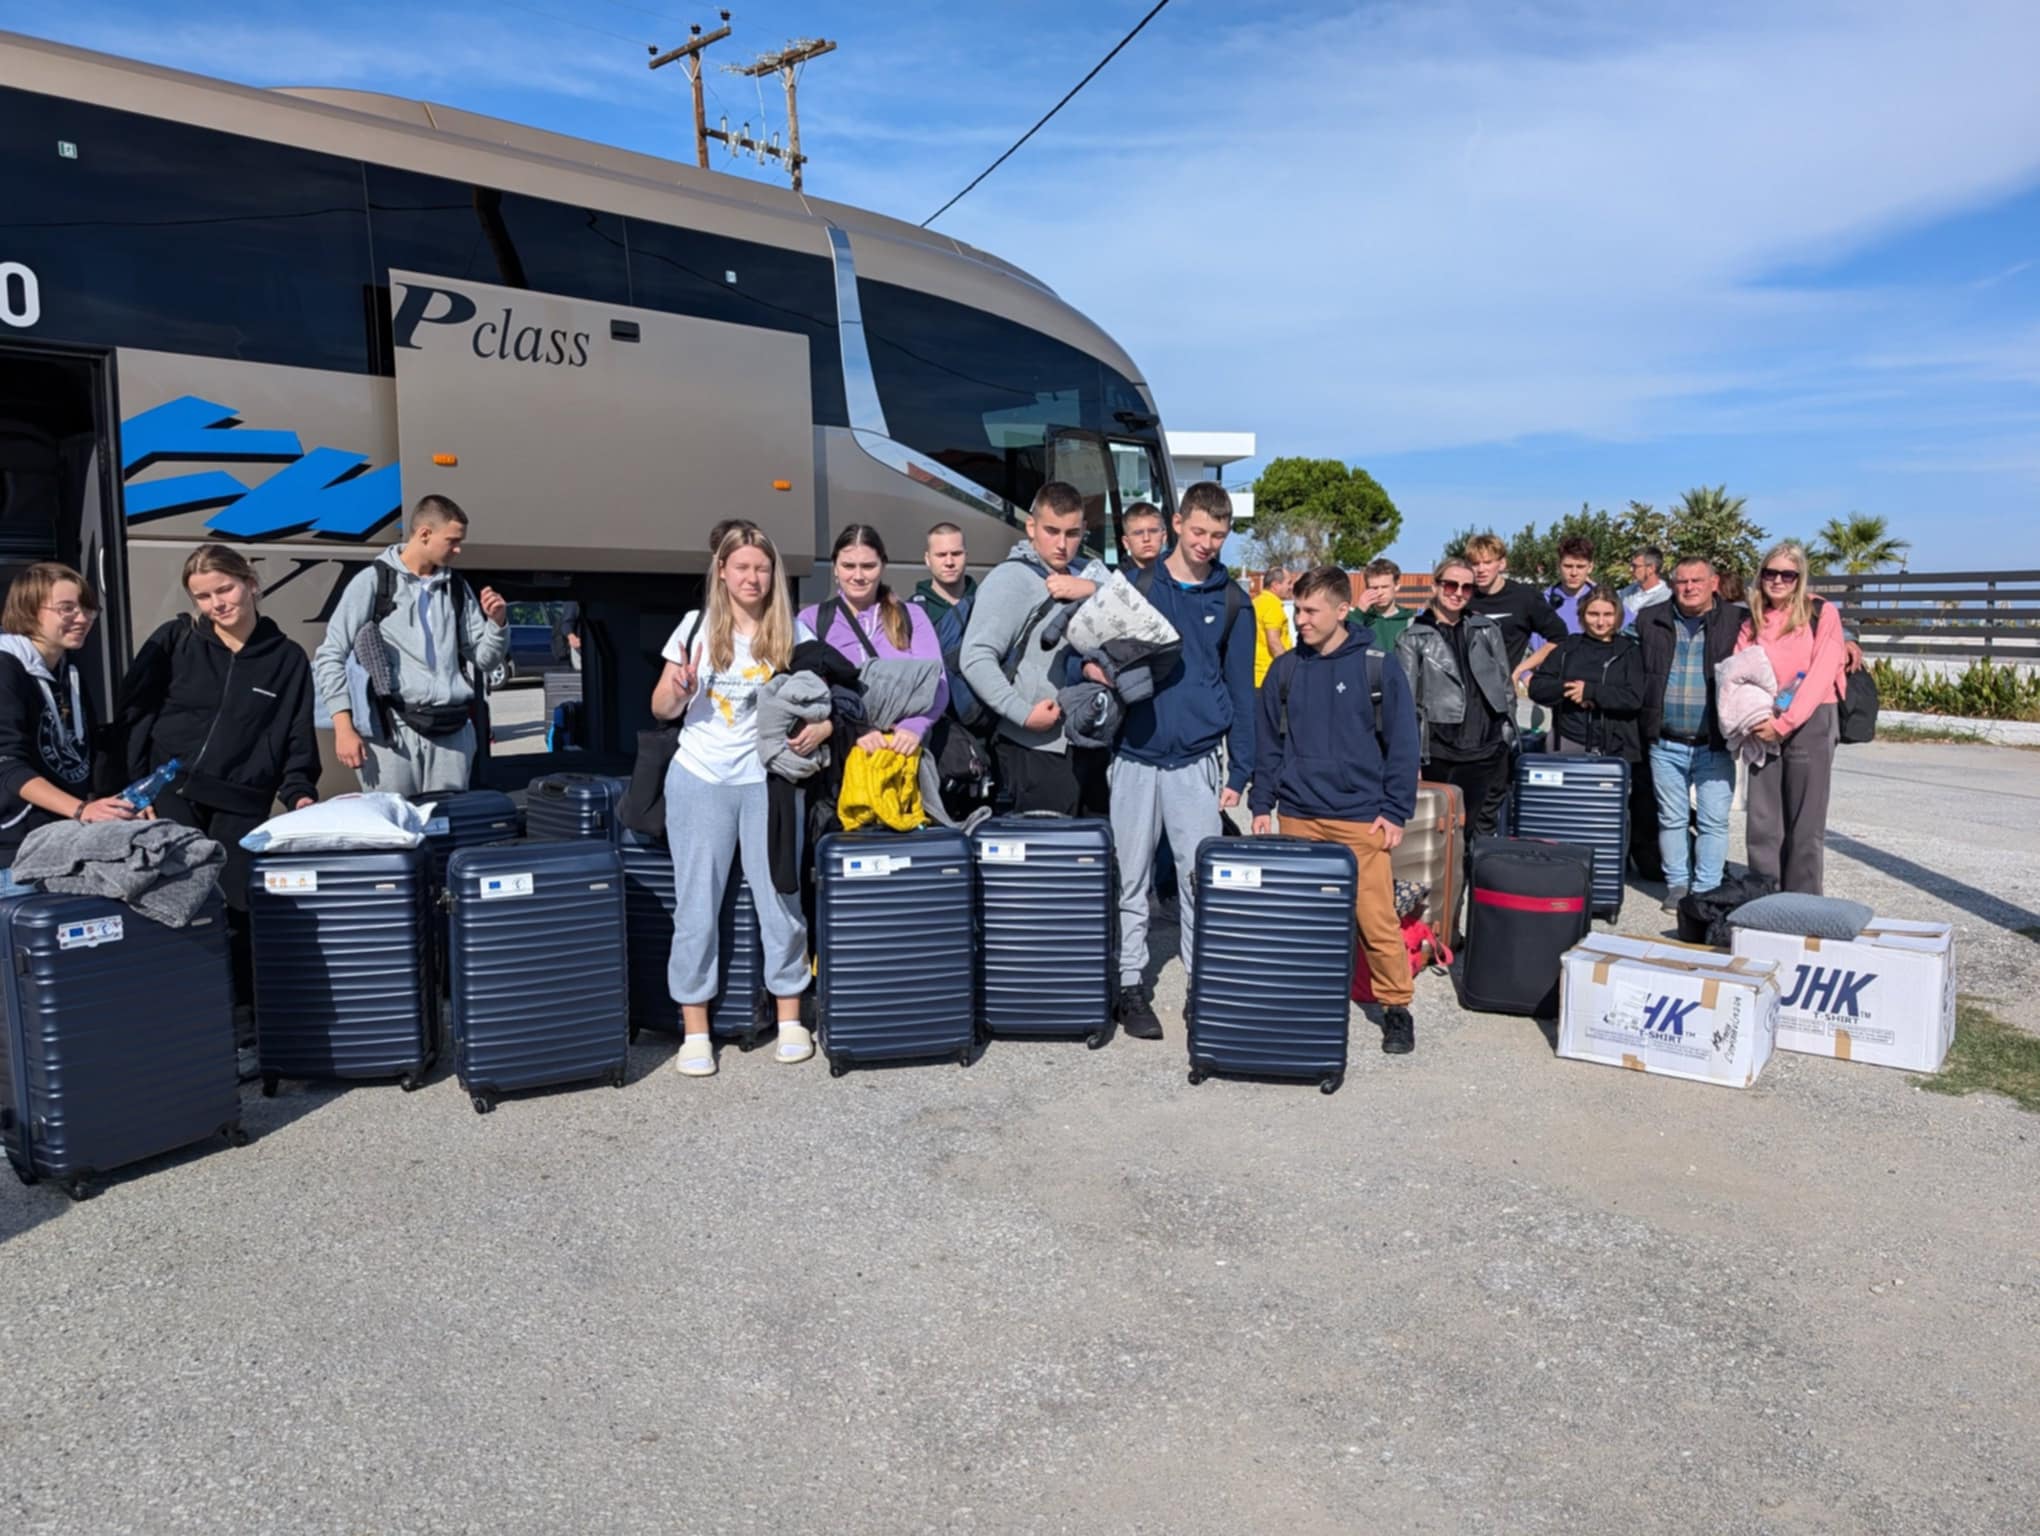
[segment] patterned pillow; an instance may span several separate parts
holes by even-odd
[[[1396,911],[1399,919],[1410,918],[1423,912],[1428,901],[1429,893],[1429,883],[1397,879],[1393,882]]]
[[[1859,902],[1795,892],[1778,892],[1746,903],[1736,908],[1727,918],[1732,927],[1833,940],[1853,940],[1874,917],[1873,909]]]

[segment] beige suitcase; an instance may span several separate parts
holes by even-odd
[[[1415,813],[1405,828],[1403,840],[1392,854],[1391,866],[1394,879],[1427,884],[1430,892],[1424,914],[1431,927],[1448,943],[1456,947],[1465,868],[1466,813],[1462,791],[1455,785],[1419,782]]]

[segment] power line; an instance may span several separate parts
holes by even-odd
[[[606,0],[606,2],[620,9],[636,13],[672,25],[687,25],[667,13],[632,3],[628,0]]]
[[[921,223],[920,227],[926,228],[972,191],[1020,148],[1065,106],[1165,8],[1170,0],[1158,0],[1151,10],[1053,107],[1010,147],[963,189]]]
[[[564,16],[518,0],[500,0],[505,5],[541,17],[561,25],[573,27],[609,38],[640,46],[646,45],[643,37],[631,37],[575,18]]]

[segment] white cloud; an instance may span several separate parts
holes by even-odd
[[[2030,61],[2040,54],[2040,10],[2017,4],[1925,8],[1799,5],[1702,20],[1671,11],[1610,36],[1567,11],[1372,6],[1301,28],[1266,25],[1151,49],[1139,67],[1171,88],[1141,94],[1142,134],[1192,146],[1167,157],[1086,144],[1099,118],[1054,127],[946,220],[943,227],[1038,272],[1115,334],[1143,364],[1170,420],[1258,428],[1265,448],[1357,455],[1555,433],[1622,436],[1666,431],[1696,398],[1775,383],[1776,357],[1798,356],[1805,387],[1824,393],[1848,363],[1866,337],[1924,330],[1979,369],[2030,381],[2032,358],[1999,336],[1947,336],[1897,292],[1834,293],[1755,286],[1768,269],[1833,257],[1877,235],[2014,192],[2040,175],[2040,93],[2030,89]],[[904,176],[872,176],[861,190],[884,206],[910,200]],[[1092,87],[1125,93],[1125,75]]]

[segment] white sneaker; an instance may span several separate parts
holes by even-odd
[[[814,1055],[815,1049],[811,1031],[797,1022],[783,1021],[778,1026],[775,1060],[782,1064],[796,1064],[807,1060]]]
[[[718,1069],[711,1038],[707,1034],[685,1036],[675,1061],[675,1068],[680,1074],[693,1077],[714,1076]]]

